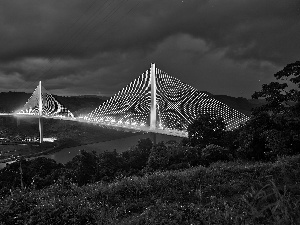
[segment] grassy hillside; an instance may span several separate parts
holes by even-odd
[[[292,157],[282,158],[274,163],[247,163],[235,162],[214,164],[207,168],[201,166],[179,171],[156,172],[139,177],[134,177],[119,178],[110,183],[100,182],[80,187],[65,179],[57,180],[55,184],[47,188],[39,190],[30,189],[15,191],[8,196],[0,200],[0,224],[300,224],[300,218],[300,155]]]

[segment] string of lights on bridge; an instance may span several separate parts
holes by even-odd
[[[34,91],[33,93],[26,103],[23,108],[18,111],[18,114],[20,114],[38,116],[39,114],[39,101],[40,95],[42,98],[42,115],[48,117],[69,117],[74,118],[74,115],[63,105],[54,98],[43,86],[41,87],[38,86]]]
[[[32,95],[22,109],[18,111],[18,114],[29,115],[40,115],[40,95],[42,99],[42,116],[49,117],[61,117],[75,119],[101,125],[122,126],[139,129],[144,129],[149,126],[149,120],[151,100],[151,68],[150,68],[90,113],[83,118],[75,118],[73,114],[64,106],[60,103],[43,87],[36,88]],[[187,127],[201,114],[208,114],[223,118],[227,129],[230,130],[237,128],[240,124],[246,122],[249,118],[245,115],[208,95],[208,94],[199,91],[191,86],[168,74],[159,69],[155,68],[156,108],[156,131],[163,130],[170,133],[175,133],[186,136]]]

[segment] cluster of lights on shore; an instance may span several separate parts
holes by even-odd
[[[61,104],[49,93],[44,88],[40,87],[35,90],[19,114],[36,115],[40,115],[42,110],[42,116],[68,118],[81,120],[92,123],[102,125],[107,125],[143,129],[149,126],[149,117],[154,105],[155,111],[155,129],[179,132],[187,135],[187,127],[200,114],[208,114],[222,117],[227,125],[227,130],[231,130],[236,128],[242,123],[246,122],[249,118],[245,115],[219,101],[181,81],[154,67],[154,72],[149,69],[97,108],[87,115],[75,118],[71,112]],[[39,108],[41,103],[43,109]],[[154,86],[155,92],[152,91]],[[41,102],[39,98],[43,98]]]

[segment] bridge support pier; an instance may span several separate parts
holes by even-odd
[[[43,118],[41,117],[39,117],[39,135],[40,133],[39,138],[40,138],[39,141],[41,143],[43,143]]]
[[[151,133],[151,138],[154,145],[158,144],[157,143],[157,134],[155,133]]]

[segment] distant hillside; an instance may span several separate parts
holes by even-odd
[[[1,92],[0,95],[0,112],[4,112],[8,113],[16,110],[22,107],[27,101],[31,94],[22,92]]]
[[[98,96],[73,96],[69,97],[57,96],[54,95],[54,96],[57,100],[71,111],[75,116],[79,116],[81,114],[87,114],[94,110],[95,109],[105,101],[105,100]]]
[[[73,113],[77,116],[81,114],[85,114],[89,113],[103,103],[108,97],[92,95],[76,96],[72,96],[68,97],[64,96],[59,96],[53,95],[57,100],[66,107]],[[254,100],[256,99],[247,100],[246,98],[238,97],[239,98],[223,95],[214,95],[208,92],[205,92],[216,99],[233,108],[249,116],[251,113],[251,109],[255,107],[260,106],[264,104],[264,100]],[[0,112],[11,112],[16,110],[22,107],[27,101],[32,94],[21,92],[2,92],[0,95]]]
[[[229,106],[229,107],[233,108],[246,115],[249,116],[251,115],[251,110],[254,108],[261,106],[265,104],[265,100],[249,99],[248,99],[241,97],[235,97],[224,95],[215,95],[211,93],[206,91],[201,91],[204,93]]]
[[[219,101],[231,107],[248,116],[250,116],[252,108],[254,108],[260,106],[264,104],[264,101],[253,99],[248,100],[248,99],[240,97],[234,97],[223,95],[212,95],[212,97],[213,97]]]

